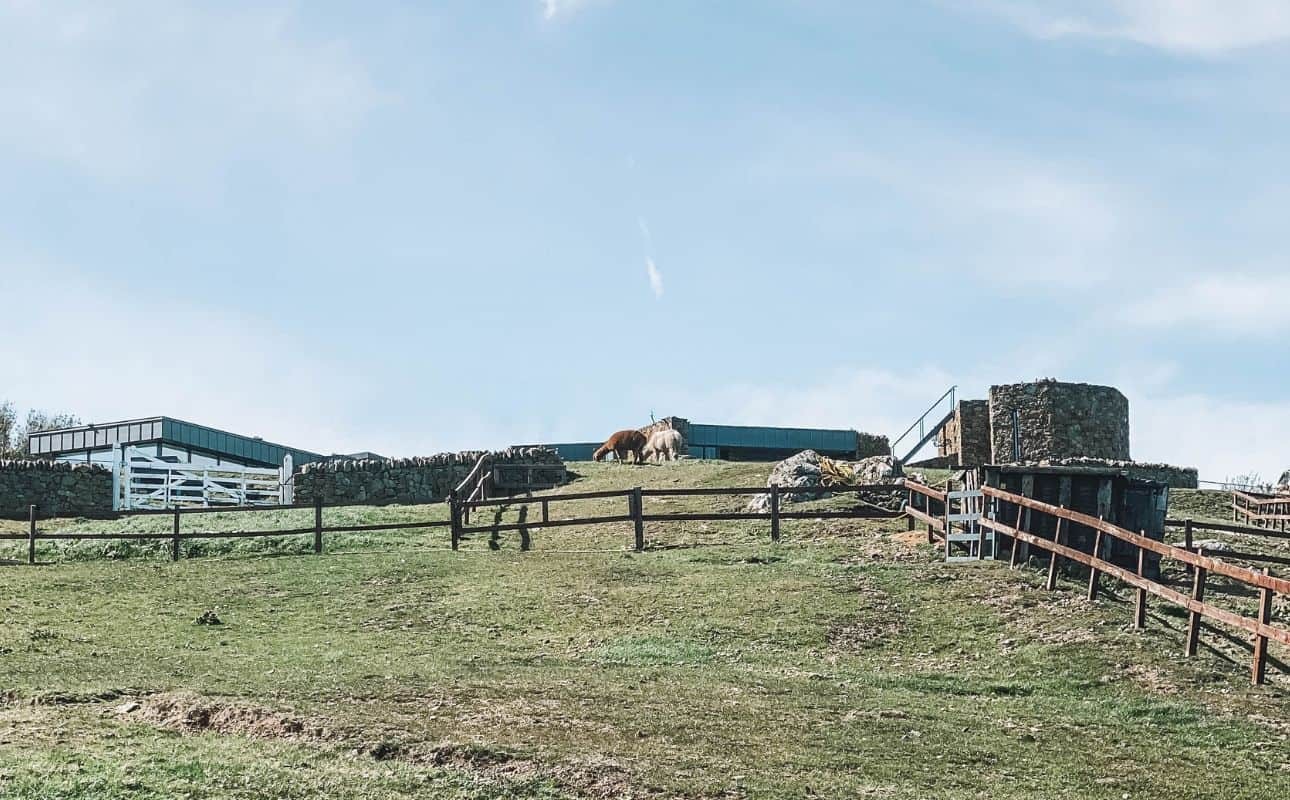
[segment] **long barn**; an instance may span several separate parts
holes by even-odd
[[[131,447],[168,462],[214,466],[224,465],[271,468],[281,466],[285,456],[290,455],[296,466],[326,458],[320,454],[266,441],[260,438],[237,434],[164,416],[159,416],[38,432],[29,436],[29,452],[36,457],[75,462],[92,462],[111,466],[115,462],[114,451],[120,447]]]

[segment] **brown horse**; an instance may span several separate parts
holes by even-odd
[[[630,429],[615,432],[593,455],[593,461],[601,461],[611,450],[618,461],[625,462],[628,453],[634,454],[636,463],[643,463],[643,449],[646,443],[646,436],[638,430]]]

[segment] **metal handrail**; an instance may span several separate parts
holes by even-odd
[[[949,397],[951,410],[954,406],[957,385],[953,385],[942,395],[898,438],[892,442],[890,449],[893,457],[895,457],[898,445],[906,439],[915,428],[919,428],[919,440],[925,437],[925,422],[927,417],[941,405],[942,401]]]

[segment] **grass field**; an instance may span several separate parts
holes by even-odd
[[[649,525],[647,553],[629,553],[630,525],[537,531],[529,554],[504,534],[495,551],[480,537],[451,553],[445,529],[330,537],[324,556],[304,555],[310,539],[190,542],[182,562],[168,562],[166,545],[42,544],[42,566],[0,565],[0,798],[319,797],[366,798],[745,797],[1007,798],[1277,798],[1290,786],[1290,680],[1274,670],[1270,687],[1250,688],[1243,648],[1207,631],[1199,658],[1181,658],[1184,616],[1153,604],[1147,631],[1132,631],[1129,595],[1121,590],[1090,606],[1073,580],[1045,593],[1038,570],[1009,571],[1003,564],[946,565],[902,522],[807,521],[784,523],[784,542],[773,546],[760,522]],[[659,467],[576,464],[570,492],[627,486],[759,485],[766,466],[693,462]],[[443,518],[441,507],[329,510],[328,522]],[[200,523],[235,528],[308,525],[311,511],[223,515]],[[169,519],[64,523],[62,529],[168,529]],[[615,513],[621,500],[553,505],[554,514]],[[671,500],[660,508],[736,507],[734,497]]]

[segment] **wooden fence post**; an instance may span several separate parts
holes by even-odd
[[[914,508],[914,493],[911,488],[908,492],[908,500],[906,506],[908,510]],[[907,530],[912,531],[915,529],[916,525],[913,515],[907,514]]]
[[[37,513],[37,505],[29,505],[28,555],[28,564],[33,566],[36,562]]]
[[[1094,600],[1098,599],[1098,575],[1103,573],[1095,566],[1089,564],[1089,603],[1093,603]],[[1093,555],[1094,559],[1100,559],[1102,556],[1102,530],[1099,529],[1093,536]]]
[[[1134,622],[1134,628],[1140,630],[1145,628],[1147,604],[1147,589],[1139,587],[1136,592]],[[1137,574],[1140,578],[1144,578],[1146,552],[1146,548],[1139,546],[1138,553]]]
[[[321,554],[323,550],[323,534],[322,527],[323,507],[322,496],[320,494],[315,497],[314,510],[314,533],[313,548],[315,554]]]
[[[176,507],[173,512],[172,543],[171,549],[172,561],[178,561],[180,557],[180,509]]]
[[[1254,638],[1254,647],[1251,679],[1253,685],[1259,686],[1264,683],[1266,675],[1266,669],[1268,637],[1256,634]],[[1267,587],[1260,587],[1259,596],[1260,600],[1257,621],[1261,624],[1265,625],[1271,622],[1273,591]],[[1262,574],[1266,576],[1270,574],[1269,568],[1264,568]]]
[[[461,511],[460,511],[458,490],[455,488],[450,491],[449,501],[450,510],[451,549],[456,552],[459,546],[461,522]]]
[[[1202,616],[1198,611],[1190,610],[1185,649],[1185,655],[1189,657],[1195,656],[1198,645],[1198,639]],[[1193,574],[1193,584],[1191,598],[1196,601],[1204,602],[1207,574],[1207,569],[1203,567],[1195,567]],[[1203,548],[1196,550],[1198,556],[1204,554]]]
[[[528,526],[524,526],[527,521],[529,507],[527,503],[521,505],[519,509],[519,522],[521,526],[519,529],[521,540],[521,552],[528,552],[531,548],[531,540]]]
[[[1183,524],[1183,547],[1187,547],[1187,552],[1192,552],[1192,520],[1186,520]],[[1193,572],[1196,568],[1189,563],[1187,566],[1187,572]]]
[[[643,506],[642,488],[637,487],[632,490],[629,502],[634,525],[634,549],[638,552],[643,551],[645,542],[644,535]]]
[[[779,488],[778,484],[772,484],[770,494],[771,532],[771,538],[772,542],[780,542],[780,501]],[[913,524],[913,520],[910,516],[910,529],[912,530]]]
[[[1056,584],[1058,560],[1059,556],[1055,549],[1051,551],[1046,584],[1046,589],[1052,591],[1056,589]],[[1058,517],[1054,540],[1054,544],[1064,544],[1066,519],[1063,517]]]
[[[1015,568],[1017,565],[1019,556],[1020,542],[1018,538],[1012,536],[1012,542],[1010,550],[1010,569]],[[1020,533],[1023,520],[1024,507],[1018,503],[1017,510],[1017,517],[1013,528]]]
[[[931,498],[923,493],[923,509],[927,517],[931,517]],[[935,542],[933,525],[929,519],[926,525],[927,531],[927,540],[930,545]]]
[[[951,532],[950,511],[951,502],[948,496],[952,487],[952,483],[947,483],[946,492],[946,498],[943,504],[943,510],[942,521],[944,537],[944,556],[948,560],[951,554],[950,536]]]
[[[549,522],[549,501],[544,498],[541,503],[542,516],[541,519],[543,526]]]

